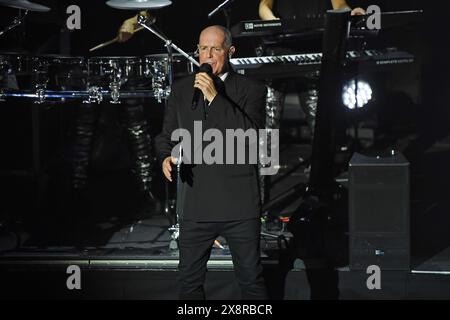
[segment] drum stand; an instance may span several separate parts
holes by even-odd
[[[166,47],[167,47],[169,56],[169,66],[171,69],[172,61],[172,49],[175,49],[177,51],[191,62],[197,66],[200,64],[187,53],[174,44],[170,39],[163,35],[161,31],[156,30],[156,28],[151,26],[148,22],[150,21],[151,22],[147,17],[143,15],[139,15],[138,18],[138,24],[139,24],[154,34],[158,37],[164,42]],[[172,84],[172,70],[170,70],[170,71],[169,77],[170,85]]]
[[[208,18],[212,18],[218,11],[222,10],[225,17],[227,30],[228,29],[230,29],[231,21],[231,16],[230,11],[231,11],[229,7],[232,3],[235,0],[226,0],[222,3],[216,8],[208,14]]]
[[[182,151],[181,146],[178,156],[178,160],[176,170],[177,174],[176,183],[176,192],[177,196],[176,197],[175,210],[176,214],[175,221],[172,221],[172,225],[168,229],[171,233],[171,238],[169,246],[170,250],[174,250],[178,249],[179,227],[179,221],[181,215],[181,211],[180,204],[183,202],[180,200],[181,194],[181,184],[180,171],[181,167]],[[170,212],[168,212],[168,213],[170,217]]]
[[[169,88],[171,88],[173,81],[173,48],[177,51],[194,65],[199,66],[198,62],[188,54],[177,46],[160,31],[157,30],[150,19],[143,15],[138,15],[138,24],[151,32],[164,42],[168,53],[168,74]],[[181,149],[180,149],[177,166],[177,200],[175,206],[176,217],[175,220],[172,218],[171,213],[173,209],[168,198],[168,185],[166,181],[166,203],[164,211],[171,225],[168,230],[171,234],[171,239],[169,247],[172,251],[178,249],[179,225],[179,218],[181,214],[179,204],[181,203],[178,199],[180,195],[180,186],[181,182],[180,178],[181,156]],[[160,102],[163,97],[167,108],[167,99],[168,93],[162,88],[155,88],[154,91],[155,96]]]

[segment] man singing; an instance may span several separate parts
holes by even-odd
[[[266,299],[267,295],[262,273],[260,258],[260,197],[258,189],[257,164],[228,164],[224,162],[211,164],[199,163],[183,164],[180,171],[181,187],[178,191],[182,200],[178,205],[181,210],[179,245],[180,260],[179,265],[180,299],[205,299],[203,287],[209,258],[214,240],[220,235],[226,239],[230,249],[236,276],[241,289],[243,299]],[[212,69],[211,74],[201,72],[181,79],[173,84],[164,119],[162,132],[156,139],[156,144],[165,177],[171,182],[177,159],[171,155],[175,142],[170,139],[175,130],[182,128],[190,132],[194,136],[194,122],[201,121],[203,130],[215,128],[225,136],[226,129],[241,130],[264,128],[264,111],[266,90],[263,85],[233,72],[229,65],[229,60],[235,51],[229,30],[221,26],[209,26],[201,32],[198,45],[199,59],[200,64],[208,63]],[[194,93],[197,89],[201,90],[201,98],[192,106]],[[223,147],[225,159],[227,150]]]

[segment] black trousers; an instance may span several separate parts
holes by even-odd
[[[261,227],[259,219],[250,219],[227,222],[197,222],[186,220],[180,221],[179,249],[180,259],[179,265],[180,299],[185,300],[205,299],[205,295],[203,287],[207,270],[207,263],[209,259],[214,241],[219,235],[223,236],[227,241],[231,253],[236,277],[241,289],[243,300],[260,300],[267,299],[267,292],[262,274],[262,267],[260,259],[260,231]]]

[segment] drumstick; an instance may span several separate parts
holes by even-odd
[[[115,37],[115,38],[106,42],[100,44],[90,49],[89,48],[89,52],[91,52],[109,45],[114,43],[118,41],[119,37]],[[145,27],[141,26],[134,30],[133,34],[144,29],[144,28]]]
[[[118,37],[115,38],[111,40],[98,45],[88,50],[91,52],[101,48],[109,45],[114,43],[118,41]]]

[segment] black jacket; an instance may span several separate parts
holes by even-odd
[[[173,131],[178,128],[186,129],[191,135],[193,140],[198,140],[194,136],[194,121],[201,121],[203,132],[212,128],[218,129],[223,135],[225,145],[225,129],[241,129],[246,130],[250,128],[259,129],[264,128],[265,122],[265,108],[266,88],[261,84],[231,71],[223,83],[218,77],[216,80],[219,93],[208,107],[201,101],[194,110],[191,106],[194,91],[193,84],[195,75],[182,78],[173,84],[164,118],[163,129],[156,139],[156,148],[161,163],[171,153],[172,149],[177,143],[170,140]],[[260,197],[259,193],[257,165],[249,164],[247,159],[245,164],[189,164],[182,164],[180,171],[181,183],[178,191],[177,204],[182,219],[197,221],[233,221],[259,217],[260,211]],[[193,143],[192,156],[195,149],[199,150],[200,145]],[[202,142],[203,150],[210,142]],[[225,163],[226,155],[224,150],[223,157]]]

